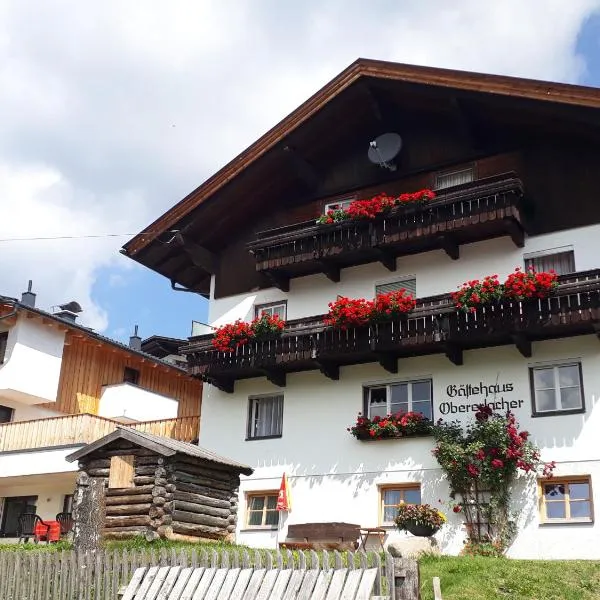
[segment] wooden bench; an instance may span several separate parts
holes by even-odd
[[[316,523],[294,524],[288,526],[287,537],[285,541],[279,543],[280,547],[303,550],[307,549],[320,550],[345,550],[352,551],[358,549],[361,525],[345,523],[333,523]]]
[[[349,570],[344,568],[324,570],[314,569],[212,568],[183,568],[179,566],[167,567],[141,567],[135,571],[129,584],[122,594],[121,600],[230,600],[307,600],[311,599],[324,600],[370,600],[377,575],[378,569],[372,568]]]

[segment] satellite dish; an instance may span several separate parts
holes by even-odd
[[[399,153],[402,147],[402,140],[400,135],[396,133],[390,132],[379,136],[374,140],[370,142],[368,152],[368,157],[371,162],[389,170],[394,172],[398,166],[393,162]]]

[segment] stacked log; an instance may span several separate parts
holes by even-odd
[[[239,472],[183,454],[165,457],[123,441],[116,448],[100,449],[79,466],[88,476],[104,480],[106,488],[106,513],[103,535],[107,538],[119,539],[141,535],[150,541],[160,538],[193,540],[210,539],[230,540],[235,531],[238,505]],[[116,455],[134,455],[133,486],[124,488],[108,488],[111,457]]]

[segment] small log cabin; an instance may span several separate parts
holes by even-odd
[[[77,505],[83,497],[85,482],[92,478],[103,479],[105,488],[105,519],[103,533],[104,539],[121,539],[142,536],[151,541],[159,538],[180,541],[196,542],[204,540],[232,540],[236,527],[240,474],[249,475],[254,471],[250,467],[217,455],[195,445],[119,426],[116,431],[68,456],[70,462],[79,461],[79,475],[74,514],[77,521]]]

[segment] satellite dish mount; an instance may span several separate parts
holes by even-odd
[[[368,152],[368,157],[371,162],[378,165],[382,168],[392,171],[397,171],[397,164],[394,162],[402,147],[402,140],[399,134],[390,132],[380,135],[374,140],[370,142]]]

